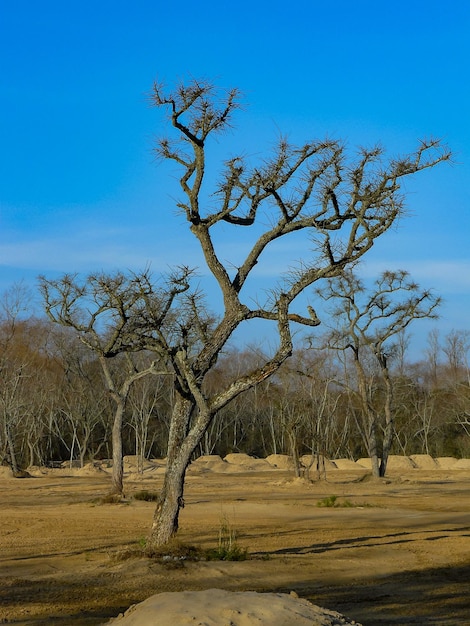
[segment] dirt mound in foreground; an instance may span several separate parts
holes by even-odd
[[[293,595],[278,593],[232,592],[219,589],[210,589],[205,591],[166,592],[152,596],[143,602],[132,607],[123,615],[109,622],[118,626],[162,626],[171,626],[188,624],[204,624],[204,626],[219,626],[224,623],[233,626],[317,626],[338,626],[344,624],[353,624],[360,625],[336,612],[323,609]]]

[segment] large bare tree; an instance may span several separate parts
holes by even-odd
[[[413,154],[386,161],[381,148],[363,149],[351,156],[343,144],[334,140],[309,141],[298,147],[281,138],[272,154],[254,165],[245,156],[234,156],[224,163],[217,185],[209,195],[206,186],[206,161],[214,144],[212,137],[231,127],[233,115],[240,106],[239,92],[234,89],[224,92],[205,82],[192,81],[167,92],[162,84],[155,83],[152,93],[153,104],[167,112],[172,133],[157,142],[157,156],[180,166],[182,195],[178,203],[192,233],[198,241],[208,269],[215,279],[223,301],[223,313],[215,326],[201,324],[202,314],[195,301],[193,324],[199,331],[199,343],[189,352],[183,334],[177,341],[161,336],[161,348],[168,356],[175,373],[175,401],[169,435],[166,473],[150,536],[150,545],[164,544],[177,530],[180,507],[184,504],[183,495],[185,472],[192,455],[216,413],[236,396],[271,376],[293,352],[293,324],[311,328],[320,324],[315,309],[307,303],[302,311],[299,296],[320,280],[337,276],[363,256],[403,212],[404,200],[399,188],[402,179],[450,158],[450,154],[435,140],[421,142]],[[235,330],[252,319],[272,322],[277,344],[263,363],[214,394],[205,393],[204,380]],[[266,254],[278,241],[304,232],[303,251],[285,264],[285,273],[264,304],[260,297],[251,305],[247,294],[249,281]],[[231,265],[223,245],[217,245],[217,233],[222,225],[233,230],[232,241],[239,240],[243,229],[253,236],[242,259]]]

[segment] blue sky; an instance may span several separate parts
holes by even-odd
[[[425,322],[423,328],[470,329],[468,314],[470,306],[470,123],[470,3],[466,0],[447,2],[428,0],[386,2],[368,1],[250,1],[224,5],[219,2],[102,1],[4,0],[0,2],[0,110],[0,291],[21,280],[34,284],[37,274],[144,268],[148,263],[157,274],[177,262],[200,266],[200,258],[173,204],[178,191],[176,171],[155,163],[151,144],[163,129],[161,114],[149,106],[147,95],[155,78],[170,84],[189,76],[206,77],[223,86],[241,88],[247,107],[237,117],[237,129],[221,139],[218,149],[224,157],[238,150],[261,155],[282,132],[295,141],[328,136],[345,140],[349,146],[382,144],[394,154],[412,151],[420,137],[440,136],[454,152],[454,163],[419,175],[405,185],[409,215],[376,245],[361,271],[371,276],[384,269],[407,269],[423,287],[431,287],[445,299],[439,322]],[[227,241],[227,259],[238,244]]]

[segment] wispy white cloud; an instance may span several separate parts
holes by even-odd
[[[183,262],[193,267],[202,261],[195,253],[179,245],[177,237],[151,237],[151,233],[142,233],[137,229],[101,228],[96,226],[91,228],[69,228],[65,231],[38,237],[31,237],[12,243],[0,242],[0,266],[5,266],[45,273],[49,271],[57,272],[87,272],[112,269],[141,269],[149,264],[157,271]],[[181,251],[185,250],[184,259]]]
[[[468,292],[470,289],[470,260],[464,259],[462,260],[425,260],[419,261],[415,260],[405,261],[399,264],[395,261],[391,262],[386,260],[371,263],[365,262],[359,269],[359,273],[366,278],[375,278],[382,272],[386,270],[395,270],[402,269],[407,271],[413,279],[420,283],[423,288],[431,288],[444,293],[457,293]]]

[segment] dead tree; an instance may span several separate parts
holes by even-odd
[[[40,289],[43,296],[46,312],[50,319],[57,323],[74,329],[78,334],[80,341],[96,354],[101,366],[106,386],[115,406],[115,411],[112,430],[112,450],[113,458],[112,493],[119,495],[123,495],[123,453],[122,436],[123,418],[130,390],[134,382],[147,375],[160,373],[154,361],[139,369],[131,355],[146,348],[141,336],[145,335],[145,342],[149,341],[150,333],[145,333],[141,311],[145,296],[145,306],[150,307],[151,300],[154,308],[162,306],[162,301],[156,302],[147,271],[138,276],[127,276],[121,273],[111,276],[102,274],[92,275],[82,282],[75,276],[68,275],[56,280],[40,279]],[[113,372],[111,361],[120,355],[123,359],[118,376]]]
[[[189,349],[187,338],[189,327],[181,325],[179,337],[160,333],[159,348],[169,359],[175,374],[175,399],[168,441],[167,468],[149,539],[150,545],[165,544],[177,530],[179,512],[184,503],[183,496],[185,473],[192,455],[217,412],[239,394],[269,378],[293,352],[293,325],[313,328],[320,323],[314,307],[306,303],[304,311],[295,308],[297,298],[320,280],[337,276],[363,256],[403,212],[404,201],[399,188],[402,179],[451,158],[436,140],[421,142],[416,152],[398,159],[386,160],[381,148],[363,149],[352,156],[340,142],[328,139],[294,146],[282,137],[273,153],[256,165],[244,156],[234,156],[223,164],[216,188],[207,189],[207,160],[214,137],[229,128],[240,103],[238,90],[221,92],[211,84],[194,80],[168,91],[160,84],[155,84],[151,96],[154,105],[168,114],[171,136],[159,139],[156,149],[159,158],[178,164],[181,172],[180,183],[182,194],[178,206],[201,249],[207,268],[217,283],[223,304],[223,313],[214,325],[206,325],[204,310],[196,299],[193,303],[191,329],[198,333],[198,341]],[[211,395],[205,389],[204,382],[233,333],[252,320],[271,322],[278,343],[260,366],[234,380],[222,390]],[[260,293],[255,305],[248,295],[251,279],[275,243],[305,233],[299,256],[285,262],[285,272],[264,303]],[[216,236],[223,225],[226,231],[233,230],[232,241],[239,241],[244,251],[235,261],[230,259]]]
[[[399,337],[414,320],[425,318],[434,319],[441,299],[428,290],[421,290],[404,270],[394,272],[385,270],[368,291],[361,280],[350,271],[346,271],[340,276],[328,281],[324,288],[317,291],[318,297],[333,302],[332,315],[334,327],[327,340],[328,347],[351,353],[357,380],[357,391],[360,402],[361,431],[371,460],[373,475],[384,476],[394,435],[394,384],[389,365],[397,352]]]

